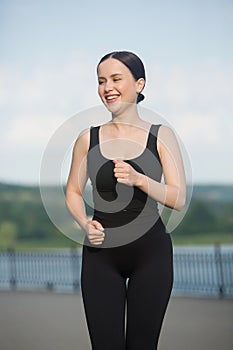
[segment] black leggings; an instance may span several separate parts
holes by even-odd
[[[163,231],[157,231],[154,227],[140,238],[133,242],[123,246],[111,248],[100,248],[83,246],[81,282],[83,301],[90,338],[93,350],[156,350],[163,320],[170,296],[173,282],[173,256],[170,235]],[[127,321],[125,326],[125,305],[127,309],[126,317]]]

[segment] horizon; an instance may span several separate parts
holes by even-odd
[[[10,181],[12,182],[1,180],[0,181],[0,185],[13,186],[32,187],[55,187],[66,186],[66,182],[59,184],[51,184],[51,183],[40,185],[39,183],[25,182],[18,182]],[[187,183],[187,187],[191,186],[195,187],[196,186],[204,186],[209,187],[214,186],[229,187],[233,186],[233,182],[229,183],[224,182],[220,183],[214,182],[195,182],[191,184],[189,183]],[[87,186],[87,187],[92,185],[89,184],[85,185]]]

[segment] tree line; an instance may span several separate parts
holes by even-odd
[[[32,241],[37,240],[45,241],[56,239],[61,233],[53,224],[50,220],[44,208],[41,200],[39,187],[35,186],[25,186],[0,184],[0,242],[5,242],[5,245],[24,240]],[[207,185],[201,192],[201,188],[194,188],[194,193],[188,210],[182,221],[173,233],[178,236],[195,235],[200,234],[207,235],[213,233],[233,233],[233,196],[224,201],[224,196],[216,197],[214,201],[211,196],[208,196]],[[91,207],[86,205],[87,214],[91,216],[93,211]],[[229,195],[229,191],[223,185],[223,190]],[[207,194],[204,197],[202,196],[203,192]],[[233,185],[230,189],[233,193]],[[222,193],[220,188],[217,189]],[[54,203],[56,206],[58,203]]]

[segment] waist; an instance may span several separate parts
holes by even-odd
[[[144,222],[147,226],[150,221],[152,226],[160,217],[159,213],[157,209],[157,208],[152,211],[146,210],[139,210],[139,208],[128,208],[124,209],[120,210],[122,211],[114,212],[105,212],[94,209],[93,219],[98,221],[106,228],[120,227],[135,222],[139,222],[142,226]]]

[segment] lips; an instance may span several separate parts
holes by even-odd
[[[116,102],[117,98],[121,95],[116,94],[112,94],[110,95],[106,95],[105,98],[107,102],[108,103],[112,103]]]

